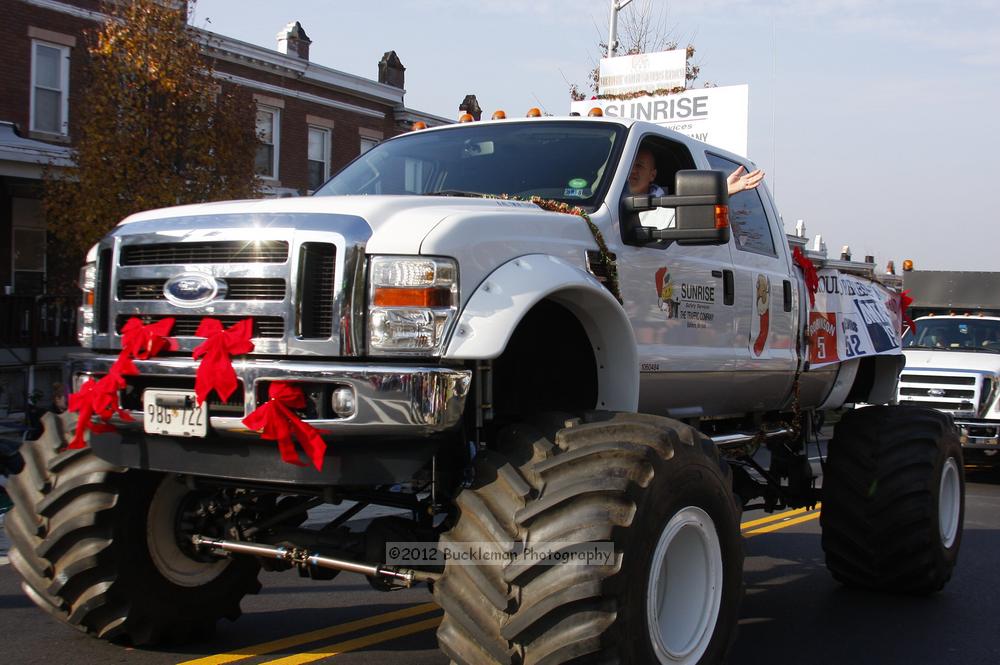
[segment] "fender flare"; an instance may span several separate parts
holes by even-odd
[[[459,317],[443,357],[448,360],[493,359],[501,355],[521,320],[537,303],[547,299],[566,307],[582,325],[594,351],[598,377],[597,408],[618,411],[635,411],[638,406],[639,379],[637,350],[632,326],[622,306],[594,276],[562,259],[548,255],[534,254],[514,259],[499,267],[484,280],[468,300]]]

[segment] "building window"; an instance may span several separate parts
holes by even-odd
[[[64,135],[68,134],[68,100],[69,78],[69,47],[33,40],[32,47],[31,130],[55,134]]]
[[[256,117],[256,130],[258,142],[255,165],[257,174],[264,178],[271,179],[278,179],[278,159],[280,144],[280,111],[276,108],[258,106]]]
[[[14,271],[13,290],[16,295],[38,295],[44,293],[44,281],[46,269],[46,230],[36,228],[22,228],[14,227],[13,232],[13,265]]]
[[[364,154],[378,144],[379,142],[377,139],[365,137],[360,137],[360,154]]]
[[[310,126],[308,130],[308,189],[315,191],[324,183],[329,176],[330,160],[330,129]]]

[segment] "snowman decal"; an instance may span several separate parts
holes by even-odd
[[[760,274],[756,278],[754,316],[751,327],[751,348],[754,356],[761,356],[766,346],[769,332],[770,314],[770,280],[766,275]]]

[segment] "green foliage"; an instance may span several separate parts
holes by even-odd
[[[49,228],[70,254],[79,257],[122,218],[138,211],[181,204],[257,196],[260,189],[253,167],[256,147],[255,108],[248,92],[228,85],[219,85],[183,10],[156,0],[105,3],[104,11],[110,18],[99,28],[87,35],[87,76],[80,91],[74,127],[76,169],[61,175],[46,173],[44,205]]]

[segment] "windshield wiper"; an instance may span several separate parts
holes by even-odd
[[[484,193],[453,189],[449,189],[447,190],[442,190],[434,192],[426,192],[424,196],[446,196],[459,197],[482,198],[486,196]]]

